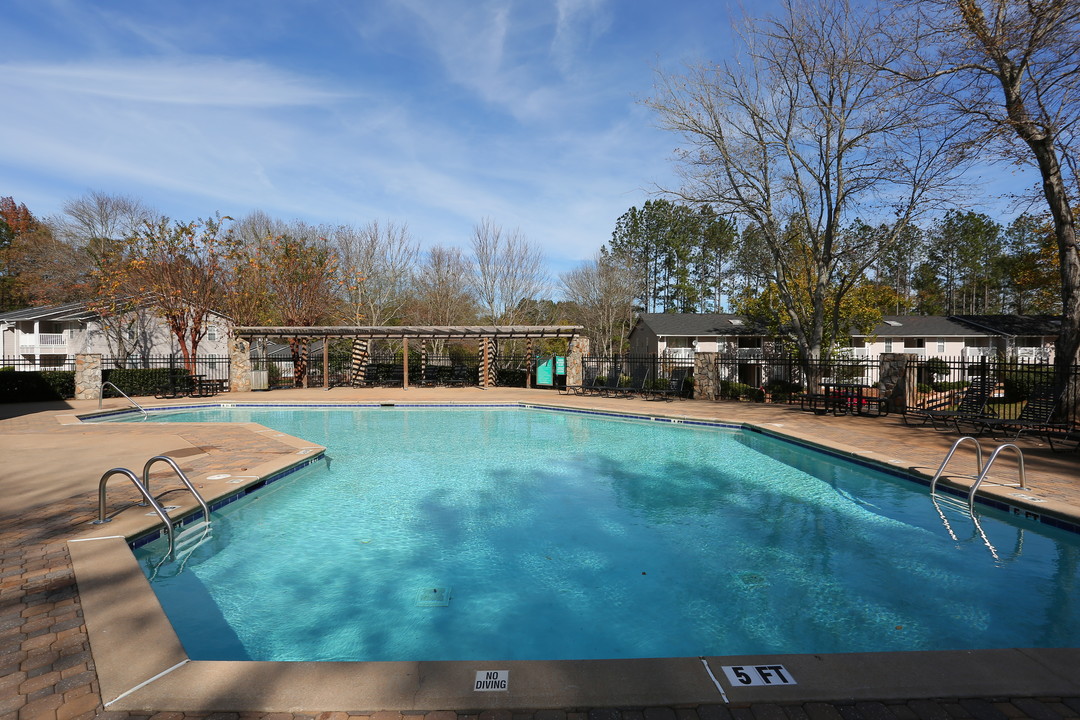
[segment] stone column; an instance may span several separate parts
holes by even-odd
[[[568,354],[566,362],[566,387],[581,387],[583,379],[583,358],[589,354],[590,342],[588,338],[584,336],[576,336],[570,340],[568,348]]]
[[[76,354],[75,359],[75,400],[100,400],[102,396],[102,354]]]
[[[230,368],[229,387],[231,392],[248,392],[251,388],[251,372],[252,368],[250,354],[250,343],[246,340],[234,337],[229,340]]]
[[[717,353],[703,352],[696,352],[694,358],[694,368],[693,375],[694,379],[693,392],[693,398],[716,401],[718,398],[717,357]]]
[[[882,390],[882,397],[886,399],[890,411],[901,412],[914,403],[917,386],[916,368],[914,363],[909,363],[910,356],[903,353],[882,353],[879,357],[880,366],[879,379]]]

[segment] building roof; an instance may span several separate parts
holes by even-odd
[[[767,335],[768,331],[744,316],[735,314],[683,313],[641,313],[638,318],[634,331],[640,326],[647,327],[659,336],[685,336],[689,337],[704,336]]]
[[[45,306],[29,308],[0,313],[0,321],[12,322],[21,321],[38,321],[42,320],[57,321],[83,321],[97,317],[99,314],[89,309],[87,302],[75,302],[59,305]]]
[[[866,337],[871,336],[884,337],[986,337],[994,335],[995,333],[966,324],[961,323],[945,316],[908,316],[883,316],[882,321],[869,333],[854,331],[850,333],[852,337]]]
[[[1055,337],[1060,333],[1061,325],[1061,317],[1054,315],[953,315],[951,319],[963,324],[995,334],[1014,337],[1019,336],[1034,336]]]

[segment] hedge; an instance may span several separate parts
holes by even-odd
[[[167,368],[129,369],[115,368],[102,371],[102,381],[112,383],[129,396],[146,396],[155,395],[160,388],[178,385],[191,374],[186,368]],[[119,397],[112,388],[105,388],[104,395],[108,397]]]
[[[22,372],[5,371],[0,373],[0,402],[8,403],[64,400],[75,397],[75,371],[44,371]]]

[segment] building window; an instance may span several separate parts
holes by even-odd
[[[207,329],[206,339],[211,342],[216,342],[218,338],[218,335],[216,326],[210,325]]]
[[[945,351],[945,342],[944,338],[938,338],[937,341],[936,353],[943,354]]]
[[[893,353],[893,340],[890,336],[883,339],[884,343],[884,353]]]

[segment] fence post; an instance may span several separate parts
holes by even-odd
[[[707,352],[695,352],[693,374],[694,379],[693,392],[693,398],[714,401],[718,399],[718,384],[716,375],[717,361],[717,353]]]
[[[250,342],[241,338],[232,337],[228,344],[230,356],[229,371],[229,387],[231,392],[248,392],[251,388],[251,373]]]
[[[75,400],[97,400],[101,398],[102,388],[102,354],[76,354],[75,359]]]
[[[885,398],[890,404],[890,409],[901,413],[914,404],[917,386],[916,369],[914,363],[909,363],[909,355],[902,353],[882,353],[879,357],[879,380],[884,388]]]
[[[568,347],[568,355],[566,361],[566,388],[581,387],[583,379],[583,357],[589,354],[590,344],[588,337],[582,336],[574,336],[571,340]]]

